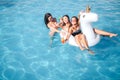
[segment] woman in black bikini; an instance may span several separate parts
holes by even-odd
[[[84,35],[82,33],[79,26],[78,22],[78,18],[75,16],[73,16],[71,20],[71,23],[72,25],[69,30],[69,33],[75,37],[75,40],[76,42],[79,46],[81,50],[82,50],[86,49],[92,53],[93,53],[89,48],[86,40]],[[84,47],[83,48],[83,46],[84,46]]]

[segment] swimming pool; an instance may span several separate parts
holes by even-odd
[[[95,51],[95,55],[91,55],[86,51],[80,51],[79,48],[66,44],[64,45],[60,43],[59,35],[57,34],[56,34],[52,45],[52,49],[49,45],[50,39],[48,35],[48,31],[49,31],[46,27],[44,23],[44,15],[47,11],[48,12],[52,13],[53,16],[57,18],[57,19],[65,14],[68,14],[71,18],[73,15],[77,16],[78,12],[85,9],[86,5],[90,5],[92,9],[92,11],[98,14],[99,16],[99,21],[93,24],[94,27],[105,30],[106,31],[112,32],[120,34],[120,11],[119,7],[120,5],[120,1],[118,0],[84,0],[67,0],[65,1],[59,0],[8,0],[0,0],[0,80],[120,80],[120,47],[120,38],[119,36],[111,38],[111,39],[107,37],[102,37],[100,43],[93,47],[90,48]]]

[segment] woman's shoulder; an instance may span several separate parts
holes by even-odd
[[[50,22],[46,25],[50,28],[51,27],[51,23]]]

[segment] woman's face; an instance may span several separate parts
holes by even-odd
[[[52,16],[49,16],[48,19],[48,21],[52,21],[53,17],[52,19]]]
[[[69,22],[68,17],[64,16],[63,19],[63,21],[65,24]]]
[[[72,25],[78,24],[77,23],[77,22],[76,18],[72,18],[71,21]]]

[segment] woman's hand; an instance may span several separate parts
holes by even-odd
[[[63,38],[61,38],[61,42],[64,44],[65,43],[65,39]]]
[[[63,23],[63,19],[61,17],[60,19],[60,23]]]

